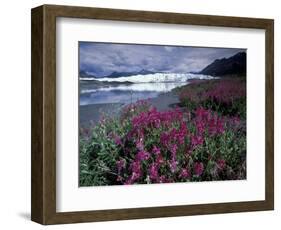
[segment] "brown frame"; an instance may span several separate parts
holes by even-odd
[[[134,219],[192,215],[267,210],[274,210],[274,72],[274,21],[270,19],[264,19],[217,16],[187,14],[154,12],[111,9],[66,6],[45,5],[32,9],[32,132],[32,164],[31,171],[32,175],[31,198],[31,220],[43,224],[56,224],[82,222]],[[266,158],[265,165],[266,169],[265,194],[265,201],[258,201],[223,203],[192,205],[121,209],[115,210],[69,212],[56,213],[56,206],[56,17],[65,17],[95,19],[130,21],[140,22],[182,24],[210,26],[232,27],[264,29],[266,33],[266,53],[265,57],[266,65],[265,75],[266,79],[266,146],[265,150]]]

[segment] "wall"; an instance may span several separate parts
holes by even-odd
[[[0,39],[1,75],[0,90],[1,110],[0,115],[1,149],[0,174],[1,180],[0,213],[1,219],[0,223],[1,229],[42,229],[42,226],[29,221],[30,215],[30,8],[43,4],[61,4],[134,9],[143,10],[168,11],[207,14],[211,14],[254,17],[275,18],[275,87],[279,86],[281,82],[279,77],[281,72],[280,64],[280,52],[281,24],[280,7],[278,8],[279,1],[270,0],[264,1],[246,1],[240,0],[232,1],[214,0],[210,1],[186,0],[151,0],[147,1],[113,0],[102,1],[92,0],[67,1],[59,0],[55,1],[47,0],[20,1],[11,0],[2,2],[0,10],[0,24],[1,32]],[[275,212],[259,212],[201,216],[169,218],[148,220],[109,222],[105,223],[94,223],[67,225],[68,229],[121,229],[125,230],[133,228],[144,229],[148,227],[165,229],[178,228],[201,229],[206,228],[227,229],[252,229],[270,225],[273,230],[280,221],[281,207],[280,193],[281,185],[279,176],[281,172],[280,168],[275,167],[276,197]],[[276,119],[275,124],[275,163],[280,162],[280,145],[278,141],[280,137],[280,120]],[[275,118],[281,117],[280,99],[281,95],[276,88],[275,93]],[[60,229],[66,227],[65,225],[48,227],[52,229]]]

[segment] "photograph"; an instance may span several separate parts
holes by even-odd
[[[230,15],[220,9],[220,13],[196,12],[180,9],[169,11],[121,8],[45,4],[31,9],[31,112],[31,165],[31,198],[31,221],[45,225],[143,219],[263,211],[273,211],[275,206],[274,184],[274,110],[274,35],[276,19],[244,12],[243,16],[234,13]]]
[[[87,41],[78,41],[78,51],[79,113],[79,187],[96,186],[179,183],[206,182],[237,180],[246,180],[246,119],[247,115],[246,102],[246,68],[247,50],[233,47],[205,47],[143,44],[107,43]]]

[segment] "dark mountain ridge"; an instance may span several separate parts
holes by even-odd
[[[125,77],[136,75],[140,74],[141,75],[153,74],[154,72],[147,70],[143,69],[139,71],[127,72],[117,72],[115,71],[110,74],[106,76],[103,77],[110,78]]]
[[[81,70],[79,74],[79,77],[82,78],[111,78],[126,77],[136,75],[143,75],[154,74],[155,72],[143,69],[139,71],[127,72],[119,72],[115,71],[108,75],[104,76],[102,76],[98,77],[88,73],[85,71]]]
[[[83,79],[84,78],[98,78],[96,76],[87,72],[88,71],[81,70],[79,73],[79,78]]]
[[[200,74],[216,76],[235,75],[245,75],[246,73],[246,52],[240,52],[236,54],[235,55],[228,58],[217,59],[202,70],[199,72]]]

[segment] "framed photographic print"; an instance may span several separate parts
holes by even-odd
[[[51,5],[43,5],[32,10],[32,220],[42,224],[53,224],[131,219],[267,210],[274,210],[274,66],[274,30],[273,19],[264,19],[138,11]]]

